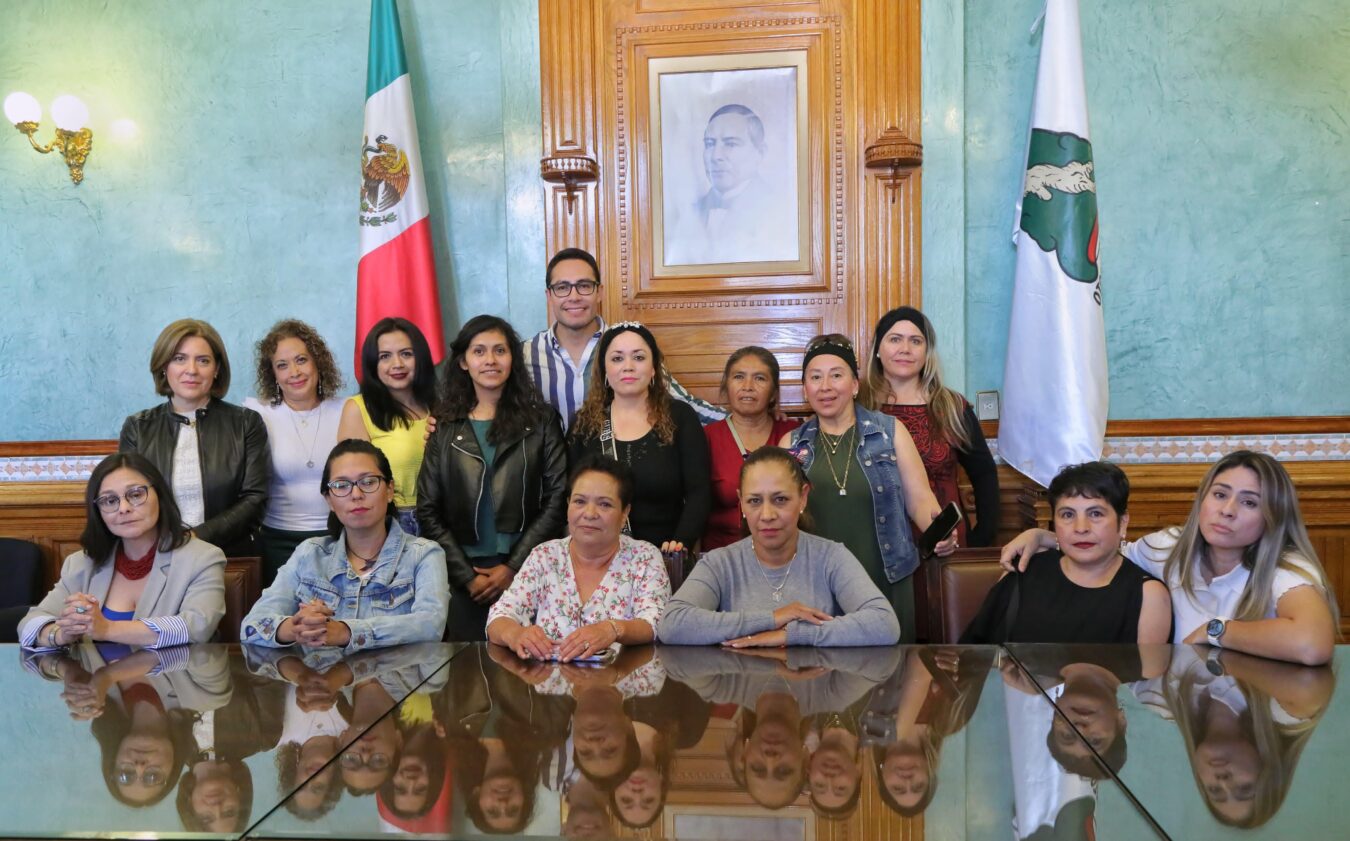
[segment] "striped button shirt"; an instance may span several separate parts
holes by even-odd
[[[595,352],[606,326],[604,320],[597,316],[597,328],[584,350],[580,364],[576,364],[558,339],[552,326],[524,342],[522,348],[528,372],[546,401],[557,409],[563,420],[564,432],[569,428],[584,401]],[[726,412],[690,394],[666,371],[671,396],[691,406],[704,426],[726,418]]]

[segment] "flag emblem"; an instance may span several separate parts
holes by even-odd
[[[1054,252],[1060,267],[1069,278],[1085,283],[1095,283],[1098,279],[1098,223],[1091,142],[1070,132],[1055,132],[1037,128],[1032,130],[1021,214],[1020,227],[1044,252]]]
[[[408,156],[404,151],[388,141],[388,137],[382,134],[377,137],[374,145],[370,145],[368,136],[363,139],[362,160],[363,181],[361,202],[362,224],[381,224],[397,221],[397,215],[390,213],[380,219],[372,215],[390,210],[401,201],[409,186],[410,168]]]

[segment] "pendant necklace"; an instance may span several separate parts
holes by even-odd
[[[307,453],[306,467],[310,469],[314,468],[314,453],[319,432],[319,424],[316,424]],[[283,402],[290,413],[292,425],[298,439],[303,447],[304,442],[296,418],[300,417],[300,413],[289,405]],[[323,408],[321,403],[305,415],[299,425],[308,426],[308,419]]]
[[[846,458],[842,480],[839,476],[834,465],[832,456],[836,453],[843,438],[842,433],[836,441],[833,448],[830,447],[827,435],[822,428],[821,434],[829,451],[825,458],[833,480],[838,490],[838,495],[846,496],[846,486],[850,468],[853,461],[853,440],[857,429],[856,424],[850,429],[848,446],[843,448]]]
[[[791,568],[797,556],[795,551],[793,557],[786,566],[783,576],[778,585],[774,585],[767,572],[762,561],[760,561],[756,555],[756,560],[762,575],[770,588],[771,599],[776,603],[781,603],[783,596],[782,594],[790,575]]]

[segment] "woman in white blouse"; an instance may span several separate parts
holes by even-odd
[[[521,657],[565,661],[595,655],[617,643],[628,645],[652,642],[655,626],[670,595],[669,579],[658,548],[622,533],[631,505],[634,484],[630,469],[609,458],[589,453],[574,468],[569,479],[567,513],[569,537],[545,542],[534,548],[511,584],[489,612],[486,632],[490,642],[508,647]]]
[[[1124,545],[1121,551],[1129,559],[1165,582],[1171,592],[1174,618],[1174,643],[1204,644],[1307,665],[1319,665],[1330,661],[1337,635],[1338,607],[1326,574],[1307,535],[1292,480],[1277,459],[1262,453],[1239,449],[1217,461],[1205,475],[1185,526],[1161,530]],[[1054,533],[1034,528],[1022,533],[1004,548],[1001,560],[1005,568],[1024,567],[1031,554],[1056,546]]]
[[[342,377],[331,351],[316,330],[305,322],[289,319],[277,322],[256,346],[256,396],[245,399],[244,406],[260,414],[267,428],[271,470],[267,502],[258,539],[262,564],[262,586],[266,588],[300,543],[308,538],[325,536],[329,507],[319,491],[324,463],[338,440],[338,428],[342,413]]]

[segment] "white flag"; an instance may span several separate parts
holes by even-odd
[[[1031,118],[1026,175],[1020,202],[1015,280],[1004,380],[1004,409],[998,436],[999,455],[1010,465],[1045,487],[1065,465],[1101,458],[1109,401],[1105,335],[1097,248],[1098,233],[1094,170],[1088,123],[1077,0],[1048,0]]]

